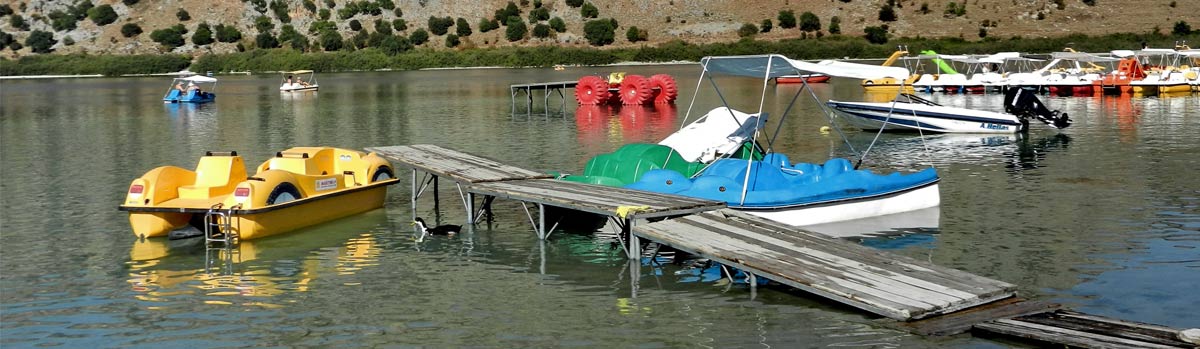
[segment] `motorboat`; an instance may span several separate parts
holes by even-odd
[[[648,157],[634,145],[628,145],[613,153],[599,155],[588,162],[588,169],[605,168],[609,176],[619,180],[592,182],[636,189],[724,201],[729,207],[772,220],[799,226],[891,214],[938,206],[940,202],[938,186],[940,179],[934,169],[930,168],[914,173],[879,174],[859,168],[846,159],[834,158],[822,164],[790,163],[787,156],[759,143],[765,123],[767,114],[760,99],[759,111],[736,111],[727,104],[704,115],[710,120],[716,117],[738,120],[738,116],[758,116],[745,119],[740,130],[750,130],[748,139],[709,163],[701,161],[687,163],[691,158],[669,152]],[[809,73],[860,79],[906,78],[908,69],[831,61],[812,63],[792,60],[778,54],[746,56],[706,57],[701,60],[701,80],[718,75],[760,78],[764,83],[779,76]]]
[[[1030,119],[1035,119],[1058,129],[1067,128],[1071,122],[1067,114],[1047,109],[1033,93],[1027,90],[1014,88],[1006,91],[1005,106],[1006,113],[955,107],[943,106],[928,100],[906,93],[899,94],[893,102],[847,102],[832,100],[825,103],[846,120],[857,127],[866,130],[906,131],[952,133],[1011,133],[1027,131]]]
[[[327,147],[295,147],[277,153],[260,165],[253,176],[248,176],[242,157],[235,152],[207,152],[200,160],[194,171],[174,166],[158,167],[133,180],[119,209],[128,213],[134,235],[141,238],[166,236],[173,231],[191,226],[204,233],[205,238],[224,241],[249,240],[281,233],[382,207],[387,187],[398,182],[388,161],[374,153],[364,154],[358,151]]]
[[[793,84],[806,82],[809,83],[824,83],[831,79],[830,76],[822,74],[798,74],[794,75],[781,76],[776,78],[775,79],[776,84]]]
[[[315,79],[315,72],[311,70],[298,70],[296,71],[289,71],[281,72],[283,78],[282,83],[279,89],[282,92],[296,92],[317,91],[319,87]],[[306,73],[309,77],[308,81],[302,78]]]
[[[215,91],[216,87],[217,79],[210,77],[198,75],[182,77],[174,78],[167,92],[164,96],[163,101],[167,103],[205,103],[215,101],[216,95]]]

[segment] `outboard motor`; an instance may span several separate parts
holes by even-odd
[[[1067,113],[1061,113],[1057,110],[1052,111],[1045,107],[1039,99],[1030,91],[1018,88],[1009,88],[1005,95],[1005,111],[1016,116],[1021,119],[1023,124],[1027,124],[1028,119],[1034,118],[1046,124],[1056,128],[1061,129],[1068,127],[1071,123]]]

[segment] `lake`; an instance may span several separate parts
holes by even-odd
[[[292,95],[278,93],[279,75],[219,76],[216,102],[198,106],[161,103],[169,77],[0,81],[0,346],[9,347],[238,347],[247,345],[330,347],[932,347],[998,348],[1019,344],[961,336],[926,338],[887,328],[878,317],[782,286],[759,288],[754,298],[747,287],[699,280],[686,265],[630,268],[621,250],[604,234],[565,231],[539,242],[517,202],[497,201],[495,222],[458,237],[414,240],[407,171],[381,209],[274,237],[243,242],[233,253],[207,249],[196,241],[136,240],[131,233],[126,213],[116,210],[131,180],[160,165],[193,168],[205,150],[237,150],[252,167],[290,146],[318,145],[360,149],[371,146],[433,143],[536,170],[579,172],[590,157],[632,142],[656,142],[725,99],[738,110],[755,111],[764,85],[752,79],[720,78],[720,97],[705,83],[697,96],[698,64],[551,69],[493,69],[317,74],[320,92]],[[1038,124],[1024,136],[883,134],[871,147],[863,166],[883,172],[938,168],[943,201],[931,226],[883,228],[846,239],[1018,285],[1022,297],[1054,301],[1087,313],[1184,328],[1200,326],[1200,145],[1200,95],[1177,97],[1042,97],[1049,107],[1069,113],[1076,123],[1061,133]],[[680,98],[673,107],[576,107],[569,90],[563,111],[555,94],[548,114],[538,93],[534,112],[512,114],[508,84],[566,80],[614,71],[673,74],[680,84]],[[848,142],[819,128],[830,123],[807,92],[785,117],[782,110],[800,86],[767,84],[765,102],[774,126],[783,125],[773,146],[797,161],[819,162],[868,148],[876,134],[846,128]],[[443,182],[439,212],[427,196],[416,206],[417,215],[458,225],[465,218],[454,189]],[[929,95],[941,104],[1002,111],[1002,95]],[[870,99],[853,80],[812,86],[817,97],[851,101]],[[642,273],[633,286],[631,269]]]

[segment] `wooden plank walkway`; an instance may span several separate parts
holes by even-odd
[[[724,202],[714,201],[674,195],[550,179],[525,180],[481,183],[470,186],[470,191],[480,194],[559,207],[608,216],[622,216],[632,219],[682,215],[719,209],[726,206]],[[628,214],[617,214],[623,208],[628,210]]]
[[[449,178],[457,182],[465,184],[512,180],[552,178],[549,174],[525,169],[509,165],[487,158],[429,144],[371,147],[366,150],[400,163],[435,175]]]
[[[736,211],[726,209],[637,226],[632,229],[634,234],[747,271],[759,276],[887,317],[905,321],[947,313],[1015,296],[1015,285],[904,257],[883,252],[846,241],[804,231]]]
[[[1125,321],[1080,313],[1066,310],[1060,310],[1006,319],[993,320],[975,325],[974,330],[983,332],[1011,336],[1043,343],[1049,343],[1081,348],[1198,348],[1198,344],[1185,342],[1179,339],[1179,330],[1161,326]]]

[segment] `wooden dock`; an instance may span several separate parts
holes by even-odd
[[[412,168],[414,216],[417,199],[432,182],[436,199],[438,177],[453,179],[467,211],[468,224],[473,225],[483,213],[489,213],[493,198],[520,200],[540,240],[548,238],[554,227],[546,228],[545,205],[608,216],[628,239],[622,246],[630,260],[642,257],[640,245],[642,238],[697,255],[748,272],[752,296],[757,276],[898,321],[894,327],[923,335],[945,335],[966,332],[1006,336],[1063,346],[1089,348],[1197,348],[1197,344],[1181,341],[1181,330],[1060,310],[1058,305],[1017,299],[1015,285],[870,248],[858,244],[802,230],[724,207],[723,203],[664,194],[554,180],[550,175],[509,165],[494,160],[433,145],[367,147],[399,165]],[[526,204],[534,203],[540,211],[536,223]],[[671,217],[651,223],[634,224],[637,219]],[[475,210],[476,194],[484,197],[481,210]],[[636,296],[637,270],[631,278]],[[418,181],[418,172],[425,172],[424,177]]]
[[[512,102],[512,113],[516,114],[516,97],[520,92],[525,92],[526,108],[527,112],[532,112],[533,101],[532,92],[539,90],[544,91],[543,100],[545,109],[548,114],[548,100],[552,92],[557,92],[561,100],[561,110],[565,110],[565,95],[562,90],[575,88],[577,81],[557,81],[555,82],[542,82],[536,83],[510,84],[510,91]]]
[[[880,315],[903,321],[943,314],[1015,296],[1015,286],[1010,284],[904,257],[886,253],[850,242],[800,230],[741,212],[728,209],[636,226],[632,232],[638,236],[717,261],[723,264]]]

